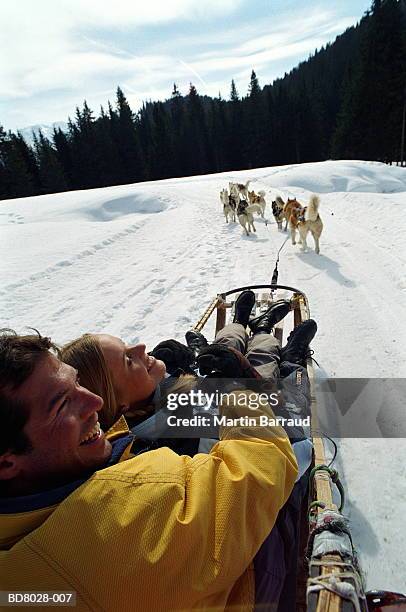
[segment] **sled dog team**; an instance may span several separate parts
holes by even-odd
[[[248,191],[249,180],[244,184],[229,182],[229,191],[225,187],[220,193],[220,199],[223,205],[223,211],[227,224],[230,216],[231,221],[236,221],[236,216],[238,216],[238,220],[248,237],[250,231],[256,232],[254,221],[253,213],[258,213],[263,219],[266,205],[265,198],[265,192],[261,191],[257,194],[253,191]]]
[[[272,203],[272,211],[279,230],[282,230],[282,224],[285,219],[285,232],[289,226],[292,244],[296,245],[296,230],[298,233],[302,251],[307,249],[307,236],[310,231],[314,240],[316,253],[320,253],[319,241],[323,228],[323,224],[319,214],[319,207],[320,201],[318,196],[312,195],[307,206],[303,206],[296,198],[288,198],[286,203],[279,195]],[[251,231],[256,232],[254,221],[254,212],[264,218],[266,204],[264,191],[259,191],[257,195],[254,190],[248,191],[249,181],[244,184],[229,182],[229,190],[225,188],[221,190],[220,195],[224,215],[227,223],[231,220],[235,222],[237,218],[248,237]]]

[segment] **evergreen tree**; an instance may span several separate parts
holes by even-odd
[[[127,100],[121,88],[118,86],[116,96],[117,116],[118,120],[115,126],[115,139],[120,157],[122,166],[122,182],[137,182],[146,178],[146,171],[143,160],[143,156],[137,131],[138,124]]]
[[[367,19],[367,25],[363,32],[359,62],[347,87],[344,101],[333,143],[333,155],[369,159],[396,159],[399,153],[399,143],[403,104],[403,89],[406,81],[405,18],[399,0],[374,0],[371,13]]]
[[[38,165],[42,191],[44,193],[50,193],[62,191],[67,189],[67,183],[64,175],[63,170],[56,153],[48,139],[47,140],[40,129],[39,134],[34,137],[34,143],[37,155]]]
[[[33,148],[29,145],[27,143],[20,132],[17,132],[17,135],[12,137],[12,146],[16,148],[18,152],[18,156],[21,156],[22,160],[26,167],[30,178],[30,182],[32,186],[32,195],[41,193],[41,182],[39,172],[39,168]]]
[[[64,176],[69,190],[75,187],[73,180],[73,166],[71,144],[66,133],[59,128],[54,128],[52,138],[55,151],[59,162],[63,170]]]
[[[159,102],[153,105],[152,115],[153,119],[152,136],[151,154],[150,171],[152,179],[159,179],[169,177],[173,175],[173,145],[170,134],[168,116],[163,104]]]
[[[248,98],[245,100],[247,121],[246,126],[245,152],[248,163],[248,167],[258,167],[264,164],[266,153],[266,140],[268,135],[269,125],[265,112],[265,101],[255,71],[252,70],[249,86]]]
[[[109,114],[107,114],[102,105],[100,115],[96,121],[95,128],[95,136],[96,148],[100,153],[98,158],[99,178],[99,186],[105,186],[119,184],[121,171],[119,153],[113,137],[113,122],[111,112],[109,107]]]
[[[95,134],[95,120],[92,113],[85,100],[81,111],[78,107],[76,109],[74,122],[69,119],[68,123],[71,149],[73,182],[76,188],[88,188],[97,187],[100,183],[100,170],[99,161],[101,152],[97,149]]]
[[[151,178],[151,167],[152,145],[152,136],[153,126],[152,111],[153,105],[150,103],[143,103],[142,107],[136,117],[137,131],[137,136],[139,143],[139,147],[142,152],[144,167],[145,178]]]
[[[233,78],[231,82],[230,95],[230,100],[231,102],[235,102],[239,101],[239,97],[234,80]]]
[[[31,157],[32,151],[30,151],[30,162],[29,164],[25,155],[27,151],[28,146],[20,134],[17,135],[10,133],[5,144],[4,171],[5,184],[8,193],[8,197],[23,197],[35,195],[39,192],[36,183],[36,177],[32,174],[31,167]],[[36,174],[39,173],[37,168]]]
[[[12,195],[9,189],[7,167],[7,160],[8,140],[7,135],[2,125],[0,125],[0,200],[8,198]]]
[[[228,157],[228,130],[229,132],[228,120],[225,109],[226,103],[220,97],[211,101],[210,108],[208,115],[209,125],[209,150],[210,154],[209,161],[211,172],[219,172],[230,168],[230,163]]]
[[[242,144],[243,136],[242,132],[243,128],[242,113],[242,105],[235,84],[234,80],[232,80],[230,90],[230,101],[227,110],[229,130],[227,141],[228,158],[230,167],[230,169],[239,169],[245,166],[242,154]]]
[[[186,126],[185,105],[184,98],[182,97],[175,82],[169,103],[171,130],[171,138],[173,143],[174,159],[174,176],[184,176],[187,172],[187,141]]]
[[[253,100],[257,100],[259,97],[261,92],[261,88],[260,88],[258,79],[254,70],[252,70],[250,80],[249,89],[248,94],[249,92],[249,97]]]
[[[209,156],[208,152],[209,148],[207,125],[202,103],[195,86],[191,82],[187,98],[187,114],[188,136],[186,144],[187,164],[188,174],[199,174],[207,172],[209,168]]]

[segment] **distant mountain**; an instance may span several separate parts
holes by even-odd
[[[54,128],[59,128],[63,131],[67,131],[68,127],[67,122],[61,121],[50,124],[39,124],[28,126],[17,131],[19,131],[28,145],[33,145],[33,133],[39,134],[40,129],[46,138],[51,140]]]

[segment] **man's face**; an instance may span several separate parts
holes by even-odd
[[[36,367],[33,373],[18,390],[17,397],[29,407],[29,418],[24,428],[24,432],[28,437],[33,449],[26,454],[17,456],[19,471],[15,479],[17,487],[25,493],[32,491],[45,489],[80,477],[90,470],[100,468],[111,455],[111,446],[100,429],[97,412],[102,406],[102,399],[81,386],[77,377],[77,371],[70,366],[60,361],[50,352]]]

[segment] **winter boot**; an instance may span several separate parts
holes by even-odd
[[[269,334],[272,328],[287,315],[291,308],[290,302],[282,300],[271,305],[264,313],[257,317],[250,320],[248,324],[253,334],[265,333]]]
[[[306,368],[306,359],[311,355],[309,346],[317,331],[317,325],[315,321],[310,319],[304,321],[295,328],[294,329],[289,336],[286,346],[281,349],[281,361],[286,361],[299,364]]]
[[[250,315],[256,299],[253,291],[247,290],[241,293],[238,297],[235,303],[234,308],[234,314],[233,323],[238,323],[246,327],[247,327]]]

